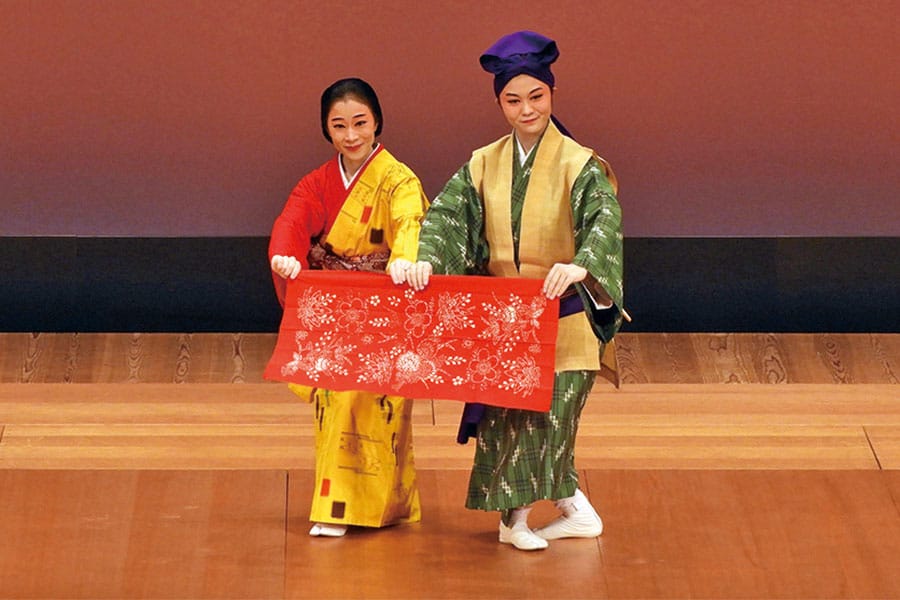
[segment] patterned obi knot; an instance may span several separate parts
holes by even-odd
[[[341,257],[332,252],[330,246],[327,247],[320,242],[316,242],[311,248],[307,256],[311,269],[365,271],[372,272],[385,272],[390,255],[390,251],[380,252],[362,256]]]

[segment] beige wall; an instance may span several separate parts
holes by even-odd
[[[382,2],[115,0],[0,0],[0,235],[105,235],[160,236],[265,235],[295,181],[332,154],[318,130],[318,97],[324,87],[339,77],[358,75],[370,81],[379,92],[385,112],[385,144],[418,172],[431,197],[474,149],[507,131],[492,96],[490,77],[478,67],[477,56],[499,36],[522,27],[540,31],[558,41],[556,113],[582,143],[594,147],[613,164],[620,180],[628,236],[900,235],[900,173],[894,157],[898,143],[900,1],[701,0],[512,2],[399,0]]]

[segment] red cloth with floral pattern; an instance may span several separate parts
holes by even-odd
[[[530,279],[464,276],[432,276],[429,285],[421,291],[393,284],[387,275],[336,271],[302,271],[296,279],[288,282],[285,310],[276,345],[264,375],[268,379],[338,390],[362,390],[422,399],[444,399],[547,412],[552,400],[558,316],[558,300],[548,300],[541,292],[542,280]]]

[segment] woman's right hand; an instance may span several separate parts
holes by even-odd
[[[430,277],[433,271],[432,265],[425,261],[418,261],[411,266],[406,272],[406,279],[412,289],[421,290],[428,285]]]
[[[271,260],[271,267],[274,272],[286,279],[295,279],[301,270],[302,266],[299,260],[298,260],[293,256],[274,255]]]

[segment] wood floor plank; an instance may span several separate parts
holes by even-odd
[[[866,427],[866,431],[876,457],[882,469],[900,469],[900,426],[886,426],[876,425]]]
[[[601,383],[590,395],[582,416],[582,423],[597,423],[611,425],[673,425],[684,426],[707,425],[835,425],[900,424],[900,388],[889,384],[841,385],[797,384],[787,385],[693,384],[631,384],[616,390]],[[460,409],[457,402],[435,401],[434,406],[435,424],[458,424]]]
[[[581,423],[575,453],[577,466],[581,468],[673,469],[801,469],[875,469],[879,467],[862,427],[824,426],[736,426],[732,425],[683,427],[675,426],[607,425]],[[455,444],[456,426],[437,425],[429,428],[417,427],[415,431],[416,465],[421,469],[470,469],[474,452],[474,442],[464,445]]]
[[[698,358],[694,352],[694,347],[688,335],[663,333],[652,337],[640,335],[617,337],[616,346],[618,351],[630,356],[632,360],[626,363],[632,367],[632,372],[624,371],[622,377],[622,384],[662,381],[677,383],[699,383],[703,381]]]
[[[76,381],[86,383],[94,382],[113,383],[226,383],[263,382],[262,373],[274,347],[275,334],[204,334],[144,333],[113,336],[102,334],[81,334],[79,367]]]
[[[694,352],[697,357],[697,367],[700,373],[702,381],[706,383],[756,383],[758,379],[753,369],[751,358],[746,355],[743,341],[748,338],[731,333],[722,333],[703,336],[687,336],[692,343]]]
[[[113,425],[9,425],[0,446],[0,468],[144,468],[165,469],[271,468],[311,468],[314,454],[313,429],[304,425]],[[723,426],[681,428],[675,427],[582,425],[576,448],[577,465],[583,468],[681,469],[738,468],[770,469],[774,468],[867,469],[879,467],[862,427],[757,427]],[[418,469],[470,469],[474,444],[462,445],[455,443],[455,426],[414,426],[414,448]]]
[[[22,345],[21,338],[31,334],[6,332],[0,334],[0,383],[16,383],[21,382],[21,376],[20,369],[23,362],[20,349]]]
[[[312,426],[304,425],[171,425],[167,424],[147,425],[8,425],[0,446],[0,468],[55,469],[132,469],[136,468],[171,469],[269,468],[296,469],[313,468],[315,442]],[[455,443],[455,429],[426,426],[414,426],[414,447],[416,464],[419,469],[467,469],[471,467],[473,445],[463,446]]]
[[[896,512],[898,518],[900,518],[900,470],[893,470],[889,471],[884,471],[884,476],[893,501]]]
[[[779,335],[768,338],[767,355],[768,364],[776,369],[781,368],[784,372],[784,380],[769,381],[773,383],[784,383],[795,384],[834,383],[830,371],[822,362],[816,346],[816,334],[792,334],[789,338]]]
[[[578,598],[604,598],[605,582],[597,540],[571,540],[538,554],[525,553],[497,542],[498,513],[466,510],[463,506],[468,474],[461,471],[426,471],[419,474],[419,485],[423,506],[423,522],[378,530],[352,529],[344,538],[334,539],[308,537],[308,513],[313,485],[311,472],[299,473],[291,471],[290,475],[286,598],[363,598],[494,599],[540,597]]]
[[[791,371],[786,363],[787,358],[786,354],[787,348],[783,337],[778,335],[762,333],[739,336],[746,339],[745,344],[750,355],[750,363],[755,374],[755,383],[778,384],[790,382]]]
[[[728,425],[704,427],[614,427],[592,426],[580,428],[576,449],[576,463],[581,468],[667,469],[876,469],[878,465],[862,427],[791,427],[753,426],[745,427]]]
[[[874,334],[857,334],[845,336],[853,358],[852,368],[855,381],[862,382],[869,382],[900,383],[900,340],[900,336],[893,336]]]
[[[263,381],[262,374],[275,343],[275,334],[0,333],[0,598],[523,598],[527,597],[656,598],[900,598],[897,570],[900,540],[900,334],[787,334],[752,333],[626,334],[617,337],[622,388],[598,379],[582,417],[575,455],[583,486],[603,515],[607,530],[599,540],[557,540],[545,553],[522,553],[497,543],[497,514],[463,509],[474,446],[454,443],[462,403],[419,399],[413,406],[414,446],[423,506],[423,523],[374,531],[355,530],[339,541],[307,536],[314,450],[311,408],[281,384]],[[557,514],[550,502],[539,502],[530,516],[536,526]]]
[[[48,378],[58,381],[71,381],[74,368],[72,363],[77,355],[76,338],[73,334],[54,334],[2,333],[0,339],[0,382],[6,383],[19,382],[41,382]]]
[[[884,378],[883,382],[895,384],[900,383],[900,334],[889,335],[885,334],[870,334],[872,351],[872,355],[879,364]]]
[[[61,405],[91,401],[99,403],[140,402],[154,401],[159,403],[180,402],[187,397],[192,402],[203,404],[217,403],[224,399],[252,402],[256,399],[266,402],[297,403],[297,398],[284,384],[268,383],[249,385],[215,384],[175,385],[168,383],[151,383],[139,385],[123,383],[72,384],[50,383],[45,384],[0,384],[0,406],[22,402],[38,403],[42,401]]]
[[[424,470],[438,469],[443,470],[467,470],[471,469],[474,452],[474,445],[471,441],[466,446],[456,443],[457,427],[453,426],[440,425],[428,426],[414,425],[413,443],[417,469]]]
[[[900,334],[858,334],[836,333],[810,334],[737,333],[630,333],[626,331],[617,336],[617,350],[623,383],[900,383]],[[33,383],[75,382],[80,383],[259,383],[276,340],[276,333],[0,333],[0,383],[24,382]]]
[[[52,471],[0,470],[0,528],[4,537],[0,549],[0,598],[283,598],[286,474],[278,471],[169,472],[147,471]]]
[[[39,450],[17,446],[6,446],[0,454],[0,468],[13,469],[63,469],[80,470],[103,469],[111,470],[134,469],[176,470],[213,470],[311,468],[315,465],[313,443],[303,444],[303,440],[294,440],[282,446],[263,444],[247,446],[235,445],[230,442],[223,445],[201,445],[187,444],[167,445],[163,439],[150,445],[114,445],[90,446],[86,445],[43,447]]]
[[[649,382],[649,378],[643,363],[642,342],[645,338],[649,342],[649,338],[632,335],[618,335],[615,341],[615,348],[620,381],[621,384],[640,384]]]
[[[884,472],[872,471],[587,471],[587,487],[606,524],[599,543],[610,597],[623,598],[900,598],[900,578],[896,578],[897,557],[900,553],[900,521]]]
[[[0,447],[0,468],[45,469],[266,469],[312,468],[314,464],[314,443],[312,427],[295,425],[113,425],[71,425],[9,426]]]
[[[17,423],[172,422],[181,422],[180,414],[191,422],[205,419],[209,422],[266,422],[267,415],[288,419],[307,411],[308,404],[303,403],[283,385],[269,383],[253,385],[206,384],[189,385],[153,384],[136,385],[132,384],[0,384],[0,422]]]
[[[0,418],[9,423],[204,423],[273,423],[290,422],[300,418],[301,412],[305,413],[308,407],[291,405],[280,402],[251,402],[229,401],[201,403],[169,401],[159,402],[72,402],[58,404],[43,402],[9,402],[0,406]]]
[[[341,540],[307,536],[312,470],[203,472],[115,471],[0,471],[0,527],[5,534],[0,549],[0,598],[532,598],[900,598],[900,581],[896,577],[896,558],[900,553],[900,471],[646,471],[589,469],[581,472],[581,485],[604,519],[605,531],[597,540],[556,540],[547,551],[526,554],[496,542],[497,514],[463,509],[468,474],[462,471],[424,471],[418,476],[423,506],[423,522],[379,530],[354,529]],[[529,520],[536,527],[557,514],[549,502],[539,502]]]
[[[122,333],[47,333],[25,334],[1,333],[0,338],[0,383],[224,383],[263,382],[262,373],[274,347],[276,334],[236,334]]]
[[[177,373],[183,373],[183,378],[186,383],[257,383],[263,381],[262,373],[274,348],[276,338],[276,334],[193,334],[181,340]],[[166,381],[160,377],[159,382]]]
[[[795,384],[789,385],[755,385],[703,384],[697,385],[635,384],[610,392],[602,393],[592,392],[584,410],[583,419],[609,424],[652,425],[722,425],[726,424],[863,425],[875,423],[900,424],[900,405],[897,387],[889,384],[841,385]],[[443,422],[442,407],[436,406],[436,422]]]
[[[896,383],[900,374],[900,334],[803,334],[705,333],[645,333],[631,334],[626,332],[617,336],[617,353],[624,383]]]
[[[311,408],[279,384],[78,384],[0,384],[0,424],[6,428],[0,441],[0,465],[9,468],[155,468],[159,469],[306,468],[315,447],[311,435]],[[892,440],[887,436],[876,445],[864,433],[866,426],[900,427],[900,405],[893,385],[636,384],[593,393],[583,414],[577,450],[580,466],[595,468],[749,468],[878,469],[873,447],[886,455],[882,466],[891,465]],[[419,468],[469,469],[472,450],[454,443],[462,403],[443,401],[416,401],[413,413],[415,445]]]

